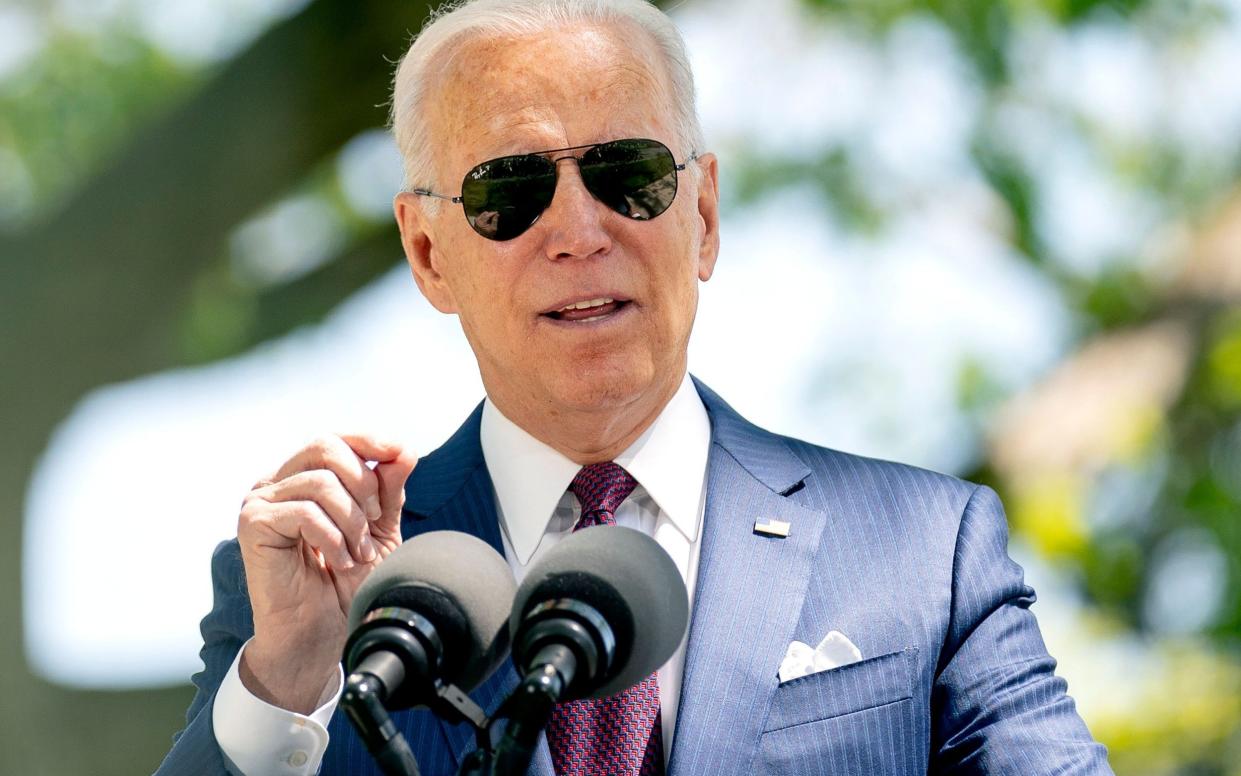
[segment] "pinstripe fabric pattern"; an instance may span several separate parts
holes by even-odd
[[[675,773],[864,774],[1109,774],[1105,750],[1091,740],[1048,656],[1029,608],[1035,597],[1007,553],[1007,525],[997,498],[991,490],[916,468],[844,454],[761,432],[737,417],[715,394],[698,384],[713,419],[713,445],[701,563],[671,768]],[[780,685],[775,669],[791,639],[814,643],[832,628],[842,631],[861,649],[864,661]],[[790,539],[756,538],[751,527],[759,516],[791,521]],[[769,549],[806,533],[813,539],[773,553]],[[776,574],[784,576],[783,588],[766,595]],[[790,482],[799,465],[810,470],[799,483]],[[794,611],[791,625],[773,611]],[[803,585],[800,596],[788,597],[789,590]],[[741,648],[734,635],[745,634]]]
[[[697,587],[669,772],[677,774],[772,774],[873,776],[927,774],[1020,776],[1110,774],[1105,749],[1092,741],[1049,657],[1029,608],[1035,596],[1008,555],[1006,521],[994,492],[950,477],[894,463],[861,458],[770,434],[749,424],[705,386],[695,381],[712,421],[712,443]],[[205,670],[193,678],[200,689],[160,774],[218,774],[224,767],[210,727],[210,699],[252,625],[236,542],[226,542],[212,559],[216,606],[203,622]],[[494,496],[478,444],[478,410],[444,446],[420,462],[408,484],[403,534],[445,528],[469,531],[501,549]],[[396,715],[427,776],[453,774],[473,742],[469,731],[412,711]],[[860,662],[779,685],[776,671],[790,640],[815,643],[832,628],[845,633],[864,655]],[[339,711],[334,718],[323,774],[378,774]],[[517,677],[507,665],[473,695],[482,706],[492,709]],[[755,535],[751,528],[760,517],[789,521],[793,527],[787,539]],[[553,776],[546,744],[541,745],[530,773]]]
[[[197,692],[187,712],[187,727],[174,737],[174,745],[157,772],[157,776],[179,776],[183,774],[222,774],[226,772],[223,754],[215,742],[211,704],[215,693],[243,643],[253,635],[253,616],[245,586],[244,571],[236,539],[219,544],[212,555],[213,609],[199,624],[205,642],[199,654],[205,668],[191,677]]]

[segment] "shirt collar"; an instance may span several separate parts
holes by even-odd
[[[542,540],[554,511],[580,466],[507,419],[488,398],[483,407],[479,441],[495,489],[501,525],[521,565],[526,565]],[[678,530],[690,541],[697,541],[702,493],[710,442],[710,422],[703,404],[687,373],[677,391],[653,423],[614,461],[629,471]]]

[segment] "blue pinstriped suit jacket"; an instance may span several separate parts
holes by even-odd
[[[766,432],[745,421],[713,392],[695,381],[711,419],[712,439],[700,564],[670,769],[673,774],[769,774],[877,776],[927,774],[1111,774],[1103,747],[1093,742],[1049,656],[1029,607],[1036,597],[1007,553],[1007,522],[992,490],[912,467],[844,454]],[[214,609],[202,622],[204,671],[193,677],[198,689],[183,730],[158,774],[222,774],[225,767],[211,728],[211,704],[215,690],[253,626],[236,540],[222,544],[213,557]],[[478,409],[449,441],[419,462],[407,485],[403,532],[407,536],[448,528],[476,534],[502,552],[492,485],[480,450]],[[453,774],[474,741],[466,727],[445,725],[424,710],[397,714],[426,776]],[[833,628],[846,634],[864,654],[861,662],[779,684],[776,671],[792,639],[814,644]],[[379,773],[339,710],[329,726],[331,741],[320,772],[326,776]],[[517,680],[507,664],[472,695],[490,713]],[[752,524],[760,517],[791,522],[789,538],[756,536]],[[552,776],[550,759],[543,745],[530,772]]]

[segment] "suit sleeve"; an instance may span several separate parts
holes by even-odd
[[[191,678],[198,690],[187,712],[187,726],[174,737],[173,747],[156,772],[156,776],[182,776],[186,774],[224,776],[228,773],[223,755],[216,741],[212,723],[212,705],[217,690],[243,644],[253,635],[253,617],[248,597],[239,546],[235,539],[220,544],[212,555],[213,608],[200,624],[204,644],[199,654],[205,668]]]
[[[1048,653],[1030,606],[1035,600],[1035,591],[1024,583],[1023,569],[1007,555],[1007,522],[996,493],[983,485],[972,493],[961,518],[953,564],[951,619],[933,690],[931,774],[970,776],[988,774],[1083,776],[1111,773],[1105,748],[1093,740],[1067,692],[1067,682],[1054,674],[1056,662]]]

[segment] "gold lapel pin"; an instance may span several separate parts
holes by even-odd
[[[771,519],[760,519],[755,522],[753,530],[755,534],[784,538],[789,536],[791,525],[789,522]]]

